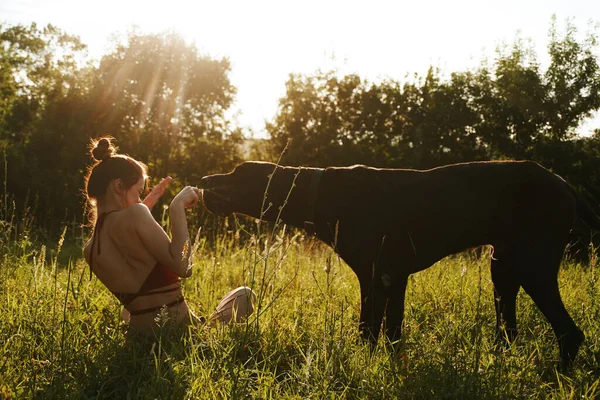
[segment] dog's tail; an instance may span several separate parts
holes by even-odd
[[[579,216],[591,229],[595,230],[600,231],[600,219],[588,202],[571,186],[568,183],[567,185],[576,200],[576,209]]]

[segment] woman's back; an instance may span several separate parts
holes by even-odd
[[[145,331],[155,325],[154,318],[158,312],[157,307],[174,303],[172,308],[178,315],[176,319],[181,320],[187,317],[187,307],[183,301],[178,277],[166,267],[158,262],[156,258],[149,252],[136,230],[137,219],[139,217],[132,207],[105,213],[99,215],[93,236],[84,247],[84,255],[93,272],[100,280],[123,304],[132,315],[130,322],[132,326]],[[134,314],[145,310],[149,311],[140,315]],[[140,204],[135,207],[146,207]]]

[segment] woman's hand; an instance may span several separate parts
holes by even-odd
[[[190,186],[186,186],[179,192],[173,200],[172,204],[182,203],[185,208],[190,208],[194,207],[199,200],[201,193],[200,189]]]
[[[169,176],[162,179],[150,192],[142,202],[144,204],[151,210],[156,204],[165,191],[165,189],[172,180],[173,179]]]

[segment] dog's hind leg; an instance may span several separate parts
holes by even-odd
[[[554,251],[552,256],[546,252],[543,256],[540,251],[523,261],[529,263],[521,274],[521,284],[525,291],[532,299],[552,326],[558,341],[561,362],[559,367],[562,372],[566,372],[575,358],[580,346],[584,339],[583,333],[574,322],[567,311],[561,298],[557,278],[562,253]]]
[[[519,278],[515,270],[515,263],[505,254],[495,251],[492,257],[491,266],[491,274],[494,290],[494,300],[496,316],[496,341],[498,344],[505,343],[511,343],[515,338],[517,334],[516,307],[516,299],[520,287]]]

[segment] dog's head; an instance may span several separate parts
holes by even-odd
[[[204,205],[208,211],[221,216],[225,216],[235,213],[239,213],[266,220],[274,220],[277,216],[279,211],[292,187],[294,176],[298,169],[282,167],[272,163],[262,162],[242,162],[232,172],[225,174],[216,174],[203,177],[200,186],[203,190],[203,199]]]

